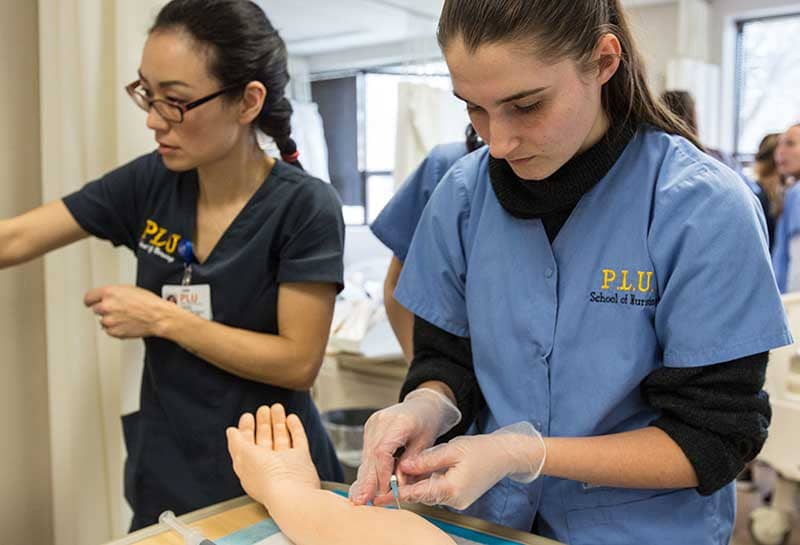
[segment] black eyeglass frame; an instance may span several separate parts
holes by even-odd
[[[180,114],[180,120],[170,119],[166,116],[157,108],[157,112],[167,121],[173,123],[183,123],[186,112],[198,107],[242,85],[238,84],[232,85],[223,88],[216,92],[188,103],[186,104],[180,104],[164,99],[149,98],[136,90],[142,85],[142,80],[138,79],[128,84],[124,88],[135,104],[145,111],[149,111],[155,103],[162,103],[177,110]],[[145,105],[137,101],[137,96],[145,101]]]

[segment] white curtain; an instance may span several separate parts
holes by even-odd
[[[106,542],[125,533],[129,522],[122,494],[122,462],[124,455],[120,423],[121,399],[131,399],[121,389],[137,386],[122,382],[123,363],[140,354],[138,346],[112,340],[103,334],[90,312],[83,307],[82,297],[89,288],[133,281],[132,258],[104,243],[94,240],[69,247],[45,257],[45,270],[47,354],[52,461],[54,532],[56,545],[81,545]],[[153,147],[141,114],[130,104],[121,87],[134,77],[146,30],[161,1],[87,0],[39,0],[43,201],[52,201],[80,188],[85,182]]]
[[[403,82],[398,86],[398,115],[396,149],[394,174],[395,184],[398,188],[437,144],[465,140],[465,130],[468,120],[463,104],[448,91],[422,84]]]
[[[310,102],[300,102],[293,100],[292,135],[301,154],[300,160],[305,170],[314,176],[330,183],[330,177],[328,165],[328,150],[323,127],[323,121],[316,103]]]

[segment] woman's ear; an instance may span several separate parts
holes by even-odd
[[[239,121],[244,125],[249,125],[258,117],[261,112],[265,102],[266,98],[268,92],[266,88],[261,82],[254,81],[249,83],[245,88],[241,102],[239,116]]]
[[[595,53],[598,69],[598,80],[601,86],[608,82],[615,74],[619,68],[622,54],[622,48],[618,37],[612,33],[608,33],[601,37],[598,43]]]

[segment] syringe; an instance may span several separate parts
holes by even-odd
[[[172,511],[164,511],[159,517],[159,522],[166,525],[183,537],[185,545],[215,545],[212,541],[207,539],[197,531],[184,524],[177,519]]]

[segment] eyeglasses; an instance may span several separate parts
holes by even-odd
[[[154,99],[147,96],[144,91],[141,84],[141,80],[136,80],[125,87],[125,90],[136,105],[146,112],[150,111],[151,107],[156,109],[157,113],[165,120],[172,123],[182,123],[184,120],[185,113],[220,96],[229,91],[239,86],[238,84],[225,87],[214,93],[186,104],[179,104],[163,99]]]

